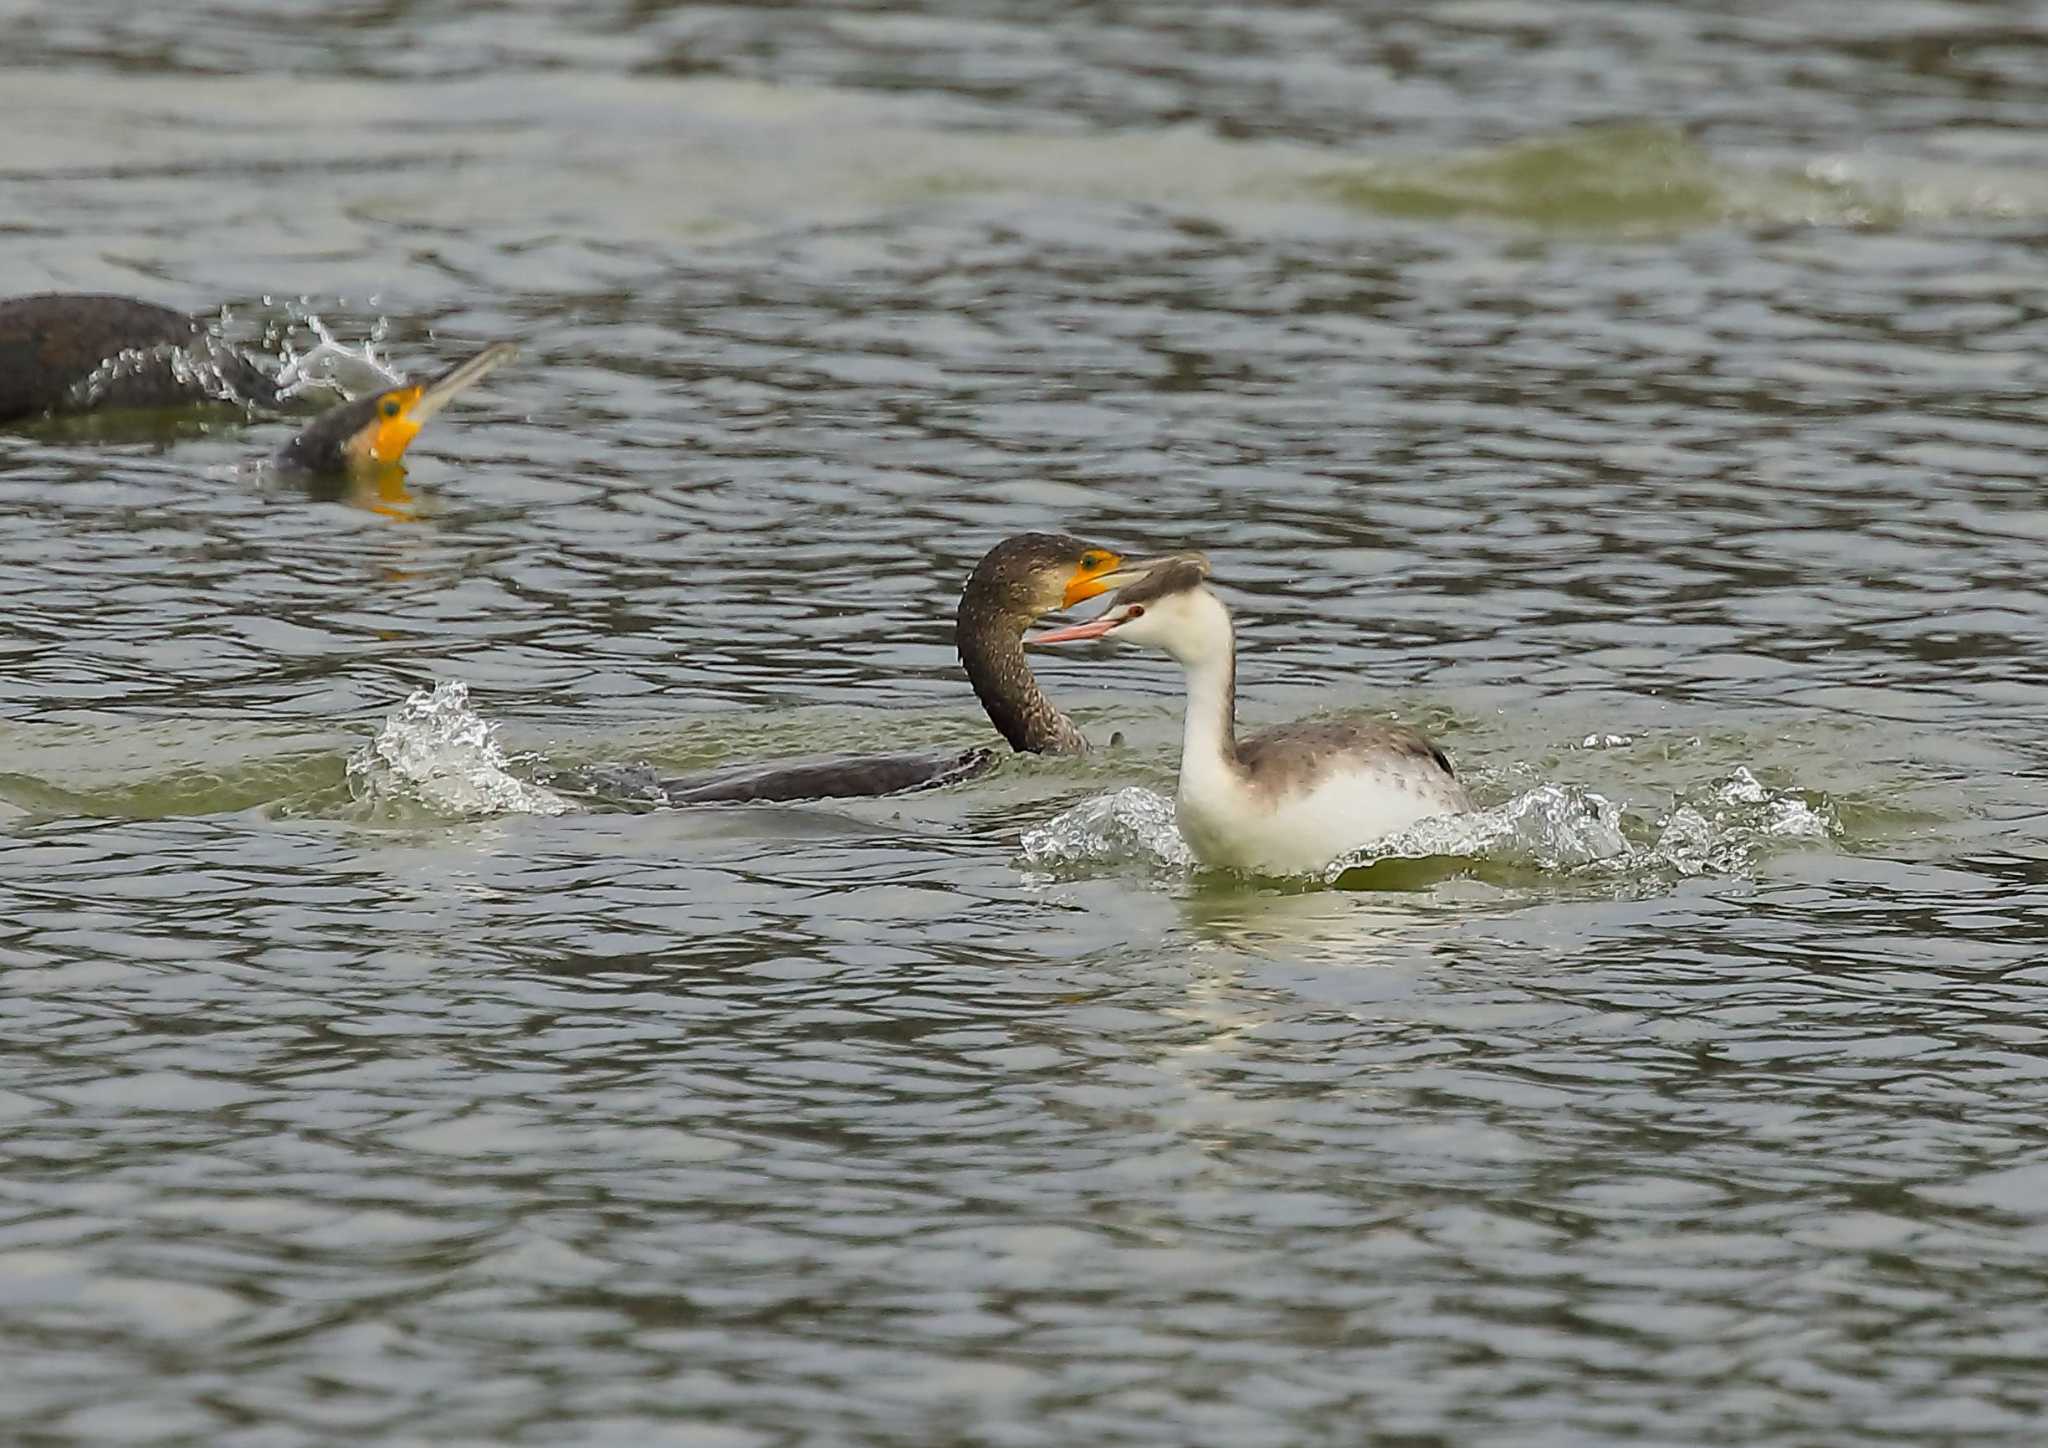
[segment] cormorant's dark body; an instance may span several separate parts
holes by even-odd
[[[115,295],[44,294],[0,299],[0,422],[45,414],[124,408],[164,408],[210,401],[274,407],[280,402],[276,384],[236,349],[211,335],[201,323],[174,310]]]
[[[1087,557],[1105,552],[1070,534],[1027,533],[1003,540],[982,558],[964,588],[956,616],[956,644],[961,662],[989,717],[1017,753],[1082,753],[1088,746],[1079,729],[1042,693],[1023,652],[1022,637],[1034,619],[1064,606],[1066,584]],[[611,805],[649,807],[884,796],[946,786],[981,776],[995,766],[997,755],[992,749],[978,748],[956,753],[907,753],[831,757],[780,764],[748,765],[682,777],[668,777],[645,765],[600,765],[560,771],[542,781],[559,792]]]
[[[831,757],[787,765],[749,765],[678,777],[664,776],[646,765],[601,765],[556,771],[542,781],[556,792],[609,804],[669,807],[722,803],[773,802],[885,796],[941,787],[977,777],[995,766],[994,751],[978,748],[954,754],[909,753]]]

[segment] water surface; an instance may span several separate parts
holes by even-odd
[[[0,1420],[24,1444],[1080,1444],[2030,1444],[2042,1415],[2048,876],[2041,593],[2048,36],[2030,7],[1963,3],[1215,8],[421,5],[17,6],[0,77],[3,290],[108,289],[206,310],[280,356],[334,337],[421,371],[508,336],[524,351],[423,435],[402,517],[262,486],[239,467],[289,431],[234,415],[0,433]],[[829,748],[959,747],[989,738],[949,649],[958,583],[998,537],[1053,526],[1135,550],[1203,547],[1239,617],[1247,717],[1364,707],[1427,726],[1506,821],[1469,859],[1377,865],[1328,888],[1191,873],[1133,790],[1171,790],[1179,681],[1156,655],[1049,657],[1047,683],[1111,749],[894,801],[642,814],[553,809],[529,788],[537,767],[631,758],[678,770]],[[1560,846],[1603,820],[1620,852]]]

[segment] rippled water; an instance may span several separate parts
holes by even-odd
[[[2048,36],[2034,7],[2002,4],[838,7],[123,5],[16,5],[0,65],[0,290],[109,289],[203,310],[283,357],[337,341],[420,371],[507,336],[523,355],[425,433],[406,496],[310,500],[244,470],[293,425],[217,414],[0,431],[0,1437],[29,1444],[1724,1444],[2035,1443],[2047,1404],[2040,1303],[2048,1284],[2048,800],[2044,756]],[[1108,749],[890,801],[633,813],[577,807],[538,784],[546,767],[629,760],[677,771],[810,751],[970,745],[990,738],[950,654],[951,607],[971,562],[1005,533],[1056,526],[1127,548],[1202,547],[1240,619],[1247,717],[1364,707],[1429,728],[1461,762],[1487,813],[1380,845],[1323,882],[1250,882],[1188,870],[1170,826],[1179,680],[1149,653],[1044,658],[1047,683]]]

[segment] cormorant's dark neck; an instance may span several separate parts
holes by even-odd
[[[351,471],[350,442],[375,422],[382,394],[371,394],[364,397],[339,403],[325,411],[304,427],[273,455],[273,465],[282,471],[305,475],[339,474]]]
[[[1081,754],[1088,749],[1085,737],[1042,691],[1030,668],[1021,643],[1028,619],[1006,613],[971,587],[961,600],[956,620],[956,647],[962,664],[990,720],[1016,752]]]

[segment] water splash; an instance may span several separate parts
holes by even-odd
[[[1356,871],[1393,861],[1458,860],[1564,876],[1649,880],[1746,873],[1774,845],[1796,840],[1825,841],[1840,833],[1831,808],[1791,791],[1771,790],[1743,766],[1673,801],[1662,815],[1635,815],[1606,796],[1575,785],[1542,783],[1490,808],[1463,814],[1430,817],[1337,859],[1314,877],[1331,884]],[[1024,864],[1033,870],[1081,874],[1127,864],[1162,872],[1190,873],[1198,862],[1175,826],[1174,802],[1148,789],[1128,788],[1084,801],[1022,836]]]
[[[1193,868],[1195,858],[1176,827],[1174,801],[1146,788],[1129,787],[1076,804],[1044,825],[1026,831],[1021,841],[1026,865],[1039,870],[1070,871],[1086,867],[1135,863],[1181,871]]]
[[[1464,814],[1433,816],[1416,822],[1391,836],[1341,857],[1322,872],[1322,879],[1332,882],[1351,870],[1394,859],[1466,858],[1482,856],[1531,864],[1546,870],[1566,871],[1628,855],[1632,847],[1622,828],[1622,809],[1600,794],[1571,786],[1543,784],[1492,808]]]
[[[383,325],[380,320],[369,339],[352,347],[337,340],[317,314],[296,311],[289,321],[268,323],[260,340],[249,337],[247,349],[234,335],[232,314],[224,306],[217,317],[188,340],[126,348],[108,357],[70,387],[68,402],[72,409],[184,406],[200,398],[247,409],[271,407],[275,401],[314,392],[358,396],[402,381],[401,374],[378,354]],[[304,353],[295,348],[293,333],[301,327],[316,339]],[[257,363],[279,360],[274,379]]]
[[[278,377],[279,390],[296,395],[311,385],[329,387],[351,398],[402,381],[402,374],[378,354],[377,342],[383,330],[381,321],[373,331],[372,337],[353,347],[338,341],[319,315],[309,311],[297,319],[317,340],[303,354],[296,351],[287,335],[274,341],[286,358]]]
[[[551,791],[522,781],[510,774],[510,761],[494,738],[496,727],[469,707],[467,684],[446,680],[429,689],[415,690],[387,719],[376,738],[350,758],[346,773],[355,798],[373,803],[414,801],[438,813],[457,815],[508,813],[555,815],[569,812],[574,806]]]
[[[69,404],[86,411],[105,405],[164,405],[201,398],[242,407],[257,406],[263,399],[250,393],[246,384],[261,383],[260,374],[253,374],[250,364],[230,344],[204,333],[190,341],[124,349],[105,359],[69,388]]]
[[[1678,804],[1671,810],[1647,855],[1659,866],[1685,876],[1732,874],[1746,870],[1774,841],[1830,839],[1839,830],[1831,808],[1813,805],[1796,792],[1770,790],[1746,768],[1740,768]]]

